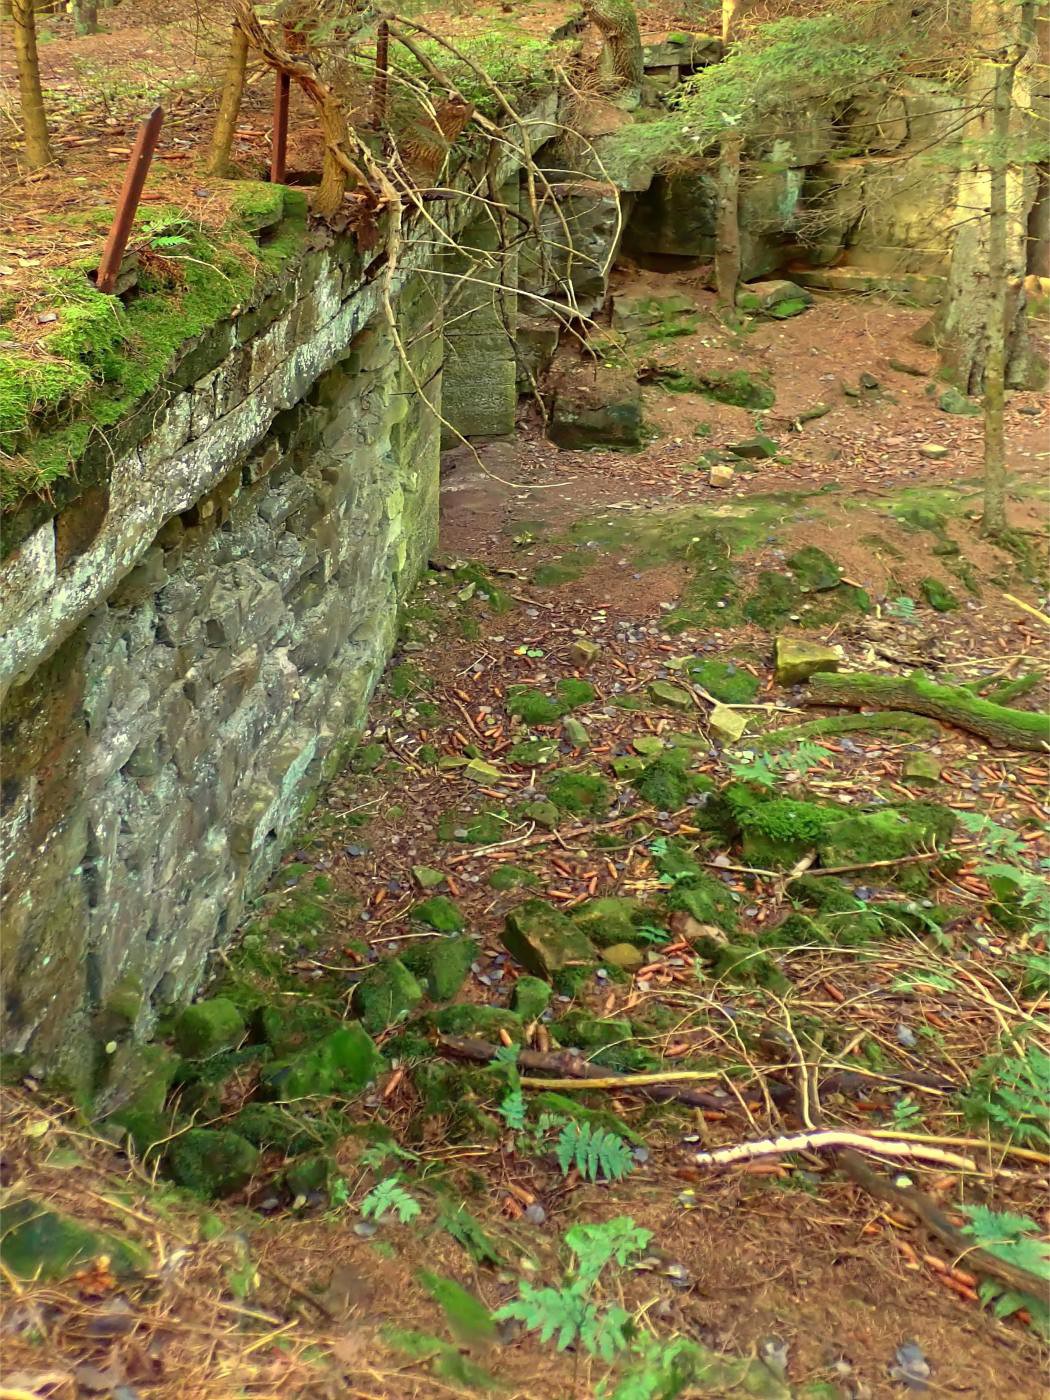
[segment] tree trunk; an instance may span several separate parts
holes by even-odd
[[[972,114],[961,135],[964,145],[978,152],[973,164],[960,169],[956,192],[955,232],[945,296],[931,330],[942,355],[942,375],[971,396],[984,392],[991,342],[990,327],[997,312],[992,302],[1001,293],[989,277],[991,188],[995,153],[996,98],[1003,63],[1015,74],[1030,41],[1033,6],[1026,0],[1017,7],[994,0],[975,0],[972,9],[973,44],[978,53],[965,98]],[[1027,219],[1035,197],[1037,181],[1033,166],[1019,162],[1011,163],[1002,151],[1002,175],[1005,182],[1005,252],[1003,260],[1005,306],[1002,316],[1004,347],[1004,383],[1010,387],[1033,387],[1039,382],[1039,365],[1029,346],[1023,278],[1025,273]],[[1029,115],[1011,96],[1005,116],[1007,139],[1020,139]]]
[[[1007,345],[1008,210],[1007,165],[1014,72],[1019,52],[1014,60],[996,64],[992,125],[992,147],[989,156],[988,279],[988,345],[984,378],[984,491],[982,533],[989,537],[1002,536],[1007,526],[1005,509],[1006,487],[1004,412]]]
[[[207,174],[222,178],[229,173],[230,158],[237,119],[242,99],[249,45],[247,36],[239,24],[234,23],[231,32],[231,48],[219,108],[216,116],[207,166]]]
[[[74,25],[75,33],[81,36],[94,34],[98,32],[98,0],[74,0]]]
[[[600,31],[604,42],[601,63],[602,77],[614,88],[636,105],[640,100],[643,75],[643,55],[637,16],[633,0],[584,0],[584,8],[587,15]]]
[[[741,261],[739,218],[739,193],[742,149],[743,143],[739,136],[730,136],[721,141],[718,174],[718,195],[715,237],[715,267],[717,296],[719,304],[731,310],[735,305],[737,287],[740,279]]]
[[[13,35],[24,130],[26,163],[31,171],[49,165],[53,162],[41,85],[36,41],[35,16],[32,0],[12,0]]]

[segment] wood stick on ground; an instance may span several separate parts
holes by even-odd
[[[817,673],[810,680],[806,704],[853,708],[871,707],[905,711],[934,718],[975,734],[996,746],[1039,752],[1050,750],[1050,716],[1006,707],[978,698],[962,687],[942,685],[931,681],[921,672],[913,672],[907,677],[879,676],[862,673]]]
[[[966,1157],[924,1144],[871,1138],[867,1134],[833,1129],[814,1129],[780,1137],[763,1139],[693,1155],[694,1164],[701,1167],[722,1167],[770,1156],[782,1156],[797,1152],[847,1148],[899,1158],[930,1161],[939,1165],[975,1171],[976,1163]]]
[[[655,1076],[614,1075],[604,1068],[590,1063],[579,1056],[566,1051],[548,1053],[523,1049],[517,1059],[520,1069],[545,1072],[555,1078],[593,1082],[590,1087],[614,1088],[619,1091],[638,1094],[657,1101],[679,1101],[691,1106],[723,1112],[735,1108],[732,1098],[699,1090],[652,1082]],[[437,1044],[440,1051],[452,1057],[487,1064],[496,1057],[499,1047],[483,1040],[466,1037],[439,1036]]]

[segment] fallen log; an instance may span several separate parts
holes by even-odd
[[[995,746],[1041,752],[1050,750],[1050,715],[1009,708],[977,697],[963,687],[937,684],[917,670],[906,677],[878,676],[862,673],[816,673],[811,677],[805,704],[852,708],[871,707],[886,710],[900,710],[936,719],[975,734]]]

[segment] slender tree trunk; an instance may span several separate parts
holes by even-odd
[[[98,0],[74,0],[74,25],[75,33],[81,36],[94,34],[98,32]]]
[[[32,0],[11,0],[14,44],[24,130],[26,162],[29,168],[35,170],[51,164],[53,160],[42,93],[36,40],[35,15]]]
[[[718,174],[718,194],[715,237],[715,270],[718,304],[730,309],[734,308],[741,269],[741,255],[739,221],[739,193],[741,166],[742,139],[738,136],[726,137],[721,143]]]
[[[943,376],[969,395],[983,394],[986,384],[993,318],[998,326],[997,297],[1004,296],[1004,379],[1009,387],[1036,387],[1040,377],[1039,361],[1029,345],[1024,287],[1027,219],[1037,190],[1035,167],[1018,158],[1011,164],[1005,147],[1011,142],[1021,142],[1029,121],[1027,83],[1019,99],[1013,83],[1032,36],[1033,6],[1028,0],[1016,5],[1003,0],[974,0],[972,11],[973,44],[978,56],[965,95],[972,114],[962,135],[966,146],[978,153],[959,173],[956,196],[956,227],[944,299],[930,329],[941,353]],[[989,276],[993,160],[1000,157],[1000,197],[1004,205],[1001,282]],[[1010,66],[1009,97],[1005,114],[996,110],[1003,65]]]
[[[730,311],[734,309],[741,268],[740,230],[739,225],[740,181],[743,141],[738,135],[728,135],[721,140],[719,156],[715,237],[715,269],[716,291],[719,304]],[[742,7],[742,0],[722,0],[722,35],[724,52],[728,49],[733,37],[734,25]]]
[[[236,22],[231,29],[231,48],[219,108],[216,116],[207,166],[207,173],[221,178],[228,174],[233,140],[244,88],[248,49],[248,37]]]
[[[984,496],[982,530],[989,537],[1002,536],[1007,524],[1005,510],[1006,485],[1004,411],[1007,345],[1008,209],[1008,146],[1010,134],[1014,71],[1020,56],[1019,52],[1015,59],[996,64],[992,127],[992,146],[989,156],[988,295],[988,346],[984,378]]]

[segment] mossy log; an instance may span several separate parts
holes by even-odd
[[[778,750],[799,742],[834,737],[843,734],[886,731],[898,733],[911,738],[936,738],[939,732],[938,727],[932,720],[919,715],[887,711],[865,714],[832,716],[781,728],[772,732],[755,736],[748,735],[737,747],[760,753]]]
[[[900,710],[933,718],[978,735],[994,746],[1033,751],[1050,750],[1050,716],[1006,707],[977,697],[963,687],[942,685],[932,681],[921,672],[913,672],[908,677],[876,676],[861,673],[815,674],[810,681],[806,704],[851,707],[876,706],[882,709]]]

